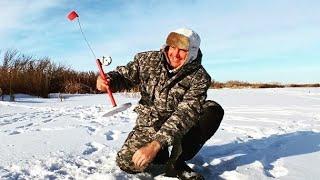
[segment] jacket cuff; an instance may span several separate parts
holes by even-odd
[[[156,133],[154,139],[155,140],[159,142],[160,142],[161,148],[166,147],[172,145],[173,139],[172,137],[164,132],[160,132],[160,131]]]
[[[111,71],[105,74],[107,74],[107,78],[108,76],[110,80],[109,88],[110,87],[112,92],[116,92],[120,90],[118,86],[119,86],[119,82],[122,82],[118,79],[118,75],[117,72],[113,71]]]

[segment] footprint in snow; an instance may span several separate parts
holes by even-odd
[[[88,126],[87,127],[88,131],[93,132],[97,131],[96,130],[95,128]]]
[[[89,155],[95,152],[99,151],[104,148],[104,145],[96,142],[91,142],[86,144],[87,148],[82,154],[85,155]]]
[[[21,133],[21,131],[19,131],[15,130],[17,131],[13,131],[8,135],[16,135]]]
[[[17,129],[29,127],[33,125],[33,123],[31,123],[21,126],[16,127]]]
[[[115,130],[116,131],[109,130],[109,131],[105,133],[107,141],[108,140],[117,140],[119,136],[120,132]]]
[[[46,123],[51,122],[53,119],[46,119],[48,120],[44,120],[41,122]]]
[[[91,135],[93,135],[97,133],[98,129],[97,128],[85,125],[79,125],[81,126],[85,128],[86,128],[87,132]]]

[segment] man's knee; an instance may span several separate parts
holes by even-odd
[[[126,151],[122,149],[117,153],[116,162],[117,164],[120,169],[128,173],[133,174],[137,173],[142,172],[144,171],[145,167],[141,168],[136,168],[132,160],[133,153],[129,151]]]
[[[204,104],[204,112],[200,119],[199,124],[199,130],[202,138],[201,138],[203,143],[212,137],[218,129],[220,125],[224,115],[224,111],[222,107],[217,103],[213,101],[209,100]]]
[[[135,152],[146,144],[151,141],[152,134],[154,134],[154,132],[149,129],[143,128],[145,129],[135,129],[129,133],[129,134],[124,144],[120,150],[117,154],[116,161],[117,165],[124,171],[128,173],[137,173],[142,172],[147,168],[145,167],[139,168],[135,166],[132,160],[132,158]]]
[[[124,171],[128,173],[136,173],[133,170],[134,168],[131,163],[128,156],[127,158],[123,153],[122,155],[119,151],[116,158],[116,162],[119,168]]]
[[[211,117],[213,117],[214,115],[215,119],[216,119],[221,121],[224,115],[224,110],[221,105],[216,102],[211,100],[207,100],[204,105],[203,107],[204,109],[204,114],[206,114]]]

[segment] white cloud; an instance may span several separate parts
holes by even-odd
[[[23,28],[30,25],[25,24],[25,20],[29,17],[28,16],[36,14],[41,12],[51,7],[57,6],[62,4],[59,0],[51,1],[53,0],[35,0],[31,1],[25,0],[1,0],[0,3],[0,35],[5,35],[12,29],[18,29]]]
[[[40,56],[48,56],[60,61],[66,60],[68,64],[74,64],[76,69],[95,70],[95,65],[90,65],[92,57],[82,38],[75,22],[71,23],[65,17],[69,10],[75,9],[79,12],[84,31],[97,56],[110,55],[115,59],[113,65],[122,65],[131,60],[134,54],[140,51],[159,49],[164,42],[168,32],[182,26],[187,26],[196,30],[202,38],[201,48],[204,54],[204,63],[208,65],[222,65],[226,62],[234,65],[251,62],[259,63],[256,59],[275,56],[280,57],[315,47],[320,38],[318,21],[319,13],[319,3],[310,1],[305,2],[295,1],[240,1],[242,2],[205,0],[185,1],[103,1],[86,2],[61,0],[57,1],[47,0],[37,0],[33,1],[21,0],[1,0],[0,5],[0,42],[7,41],[0,44],[0,49],[13,47],[25,53],[30,53]],[[51,17],[45,17],[48,12]]]

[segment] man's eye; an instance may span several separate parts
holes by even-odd
[[[179,50],[186,53],[188,52],[188,50],[182,49]]]

